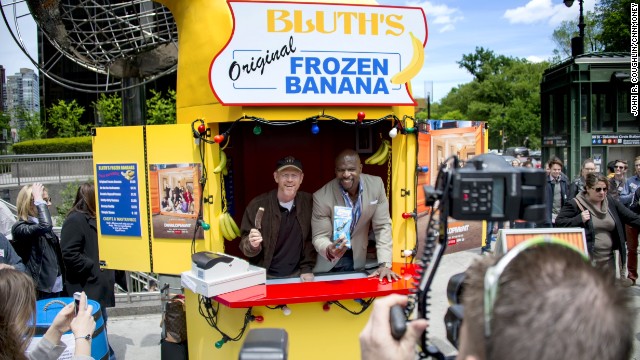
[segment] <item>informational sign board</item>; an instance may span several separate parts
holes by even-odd
[[[592,144],[595,145],[640,145],[640,134],[601,134],[597,135],[592,135]]]
[[[232,35],[225,47],[212,61],[210,72],[210,85],[216,97],[225,105],[377,105],[415,105],[406,85],[422,68],[427,34],[426,18],[422,8],[337,4],[242,1],[228,1],[233,15],[234,26]]]
[[[132,163],[130,164],[97,164],[96,168],[100,229],[102,235],[131,236],[141,236],[140,213],[140,207],[138,195],[138,177],[137,164]]]

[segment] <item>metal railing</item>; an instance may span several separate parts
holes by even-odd
[[[154,300],[160,300],[160,292],[158,288],[158,281],[157,277],[151,274],[142,272],[130,272],[126,271],[126,280],[127,288],[126,292],[123,288],[116,284],[116,301],[125,301],[131,303],[135,301]]]
[[[35,182],[61,182],[83,180],[93,176],[93,154],[90,152],[82,153],[37,154],[23,155],[6,155],[0,156],[0,186],[5,186],[9,185],[18,186]]]
[[[0,186],[20,186],[36,182],[59,182],[83,180],[93,176],[93,154],[90,152],[78,153],[42,154],[22,155],[8,155],[0,156]],[[116,284],[116,300],[129,302],[160,299],[160,292],[158,288],[158,278],[151,274],[140,272],[127,272],[127,291]],[[17,220],[17,210],[16,206],[0,198],[1,203],[7,206]],[[61,234],[61,226],[55,226],[53,230],[59,238]]]

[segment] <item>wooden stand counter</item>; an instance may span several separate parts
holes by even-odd
[[[227,341],[219,350],[214,344],[224,337],[209,325],[200,312],[206,313],[205,304],[199,299],[199,295],[187,290],[186,299],[189,354],[191,359],[215,358],[220,359],[237,359],[245,336],[251,328],[281,328],[287,331],[289,338],[289,359],[322,359],[333,358],[356,359],[360,358],[358,335],[368,320],[371,308],[363,309],[367,300],[388,295],[392,293],[408,294],[415,280],[415,266],[398,263],[393,263],[393,270],[402,276],[400,280],[390,283],[385,280],[381,282],[376,278],[368,278],[365,272],[322,275],[316,277],[314,282],[301,283],[299,279],[284,279],[268,280],[267,284],[255,286],[220,295],[212,298],[211,303],[217,314],[216,323],[219,329],[233,339],[241,333],[248,311],[255,317],[262,317],[263,322],[249,321],[239,341]]]

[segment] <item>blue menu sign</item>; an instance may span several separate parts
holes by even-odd
[[[138,187],[137,164],[97,164],[97,185],[101,235],[131,236],[140,236],[141,234],[139,201],[138,196]]]

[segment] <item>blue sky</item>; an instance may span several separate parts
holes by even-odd
[[[455,63],[465,54],[475,53],[475,47],[483,47],[501,55],[523,58],[533,61],[549,60],[555,47],[551,39],[552,31],[564,20],[577,20],[579,12],[578,1],[569,9],[560,0],[493,0],[487,1],[465,0],[440,0],[428,1],[378,0],[379,4],[386,5],[422,7],[427,15],[429,35],[425,51],[425,64],[423,69],[412,82],[414,97],[424,97],[426,93],[430,92],[434,101],[438,101],[454,87],[471,81],[473,77]],[[35,68],[12,40],[4,23],[0,23],[0,62],[7,70],[7,74],[14,74],[22,67]],[[22,38],[33,57],[37,57],[37,46],[35,24],[29,15],[18,20]],[[13,22],[13,6],[4,6],[9,22]],[[593,10],[596,0],[585,0],[585,11]],[[17,9],[17,15],[24,15],[27,11],[23,2]]]

